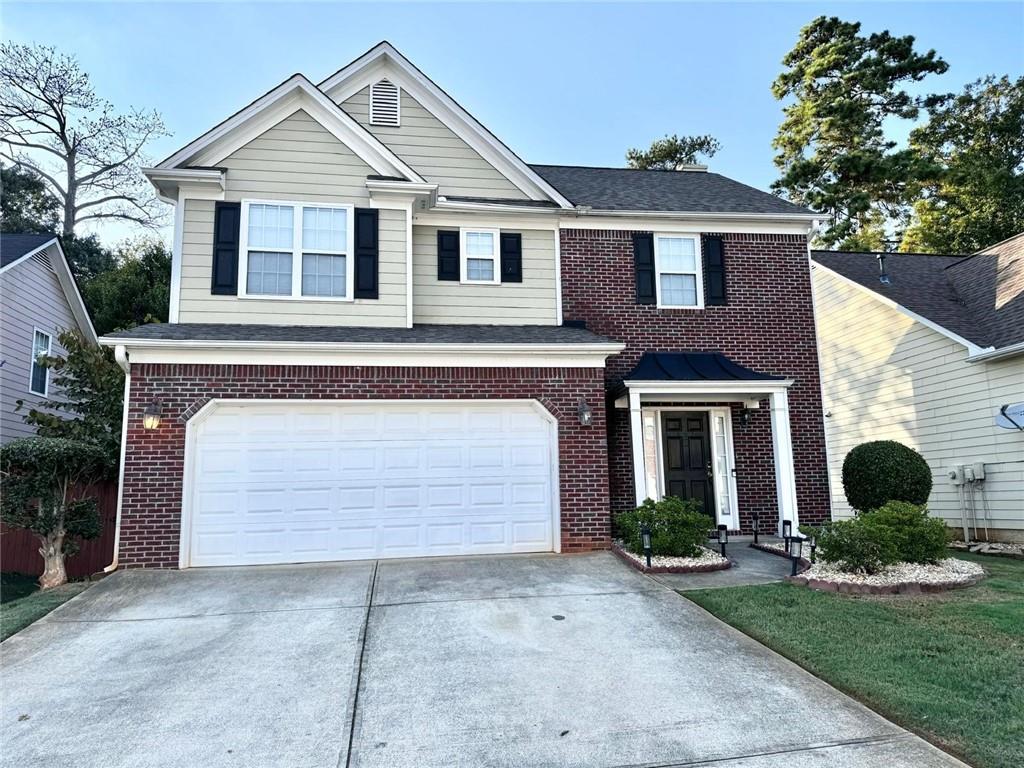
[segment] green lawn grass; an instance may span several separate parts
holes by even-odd
[[[29,625],[79,593],[90,585],[87,581],[72,582],[44,592],[39,590],[35,577],[19,574],[5,573],[0,575],[0,642]]]
[[[982,768],[1019,768],[1024,765],[1024,561],[966,555],[964,559],[982,563],[990,577],[975,587],[922,597],[893,596],[875,597],[823,593],[785,584],[681,592],[704,608],[882,714]]]

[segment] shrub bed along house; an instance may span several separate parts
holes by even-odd
[[[724,569],[731,566],[731,561],[704,545],[713,526],[711,519],[701,511],[698,503],[692,500],[683,500],[676,497],[668,497],[656,502],[649,498],[636,509],[619,514],[615,520],[619,538],[613,544],[613,550],[630,565],[644,572],[699,572]],[[652,563],[647,567],[643,544],[643,532],[645,528],[650,531]]]

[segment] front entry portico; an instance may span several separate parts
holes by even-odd
[[[671,495],[698,499],[717,524],[727,525],[730,530],[740,530],[740,513],[760,512],[767,528],[777,514],[776,529],[781,535],[782,521],[790,520],[795,531],[799,524],[788,400],[790,380],[765,374],[740,366],[719,353],[646,353],[623,383],[625,393],[617,399],[616,406],[629,409],[636,503]],[[737,490],[737,468],[734,430],[743,430],[750,416],[769,411],[771,452],[773,458],[777,510],[741,508],[742,502]],[[703,464],[703,479],[698,474]]]

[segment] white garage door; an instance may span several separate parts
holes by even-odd
[[[554,477],[556,429],[536,406],[526,402],[375,404],[317,404],[308,402],[216,404],[190,428],[188,465],[192,478],[184,524],[182,565],[201,566],[283,563],[375,558],[552,551],[555,543]]]

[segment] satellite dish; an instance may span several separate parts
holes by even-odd
[[[1006,429],[1012,429],[1024,431],[1024,402],[1002,405],[996,415],[995,422],[996,426]]]

